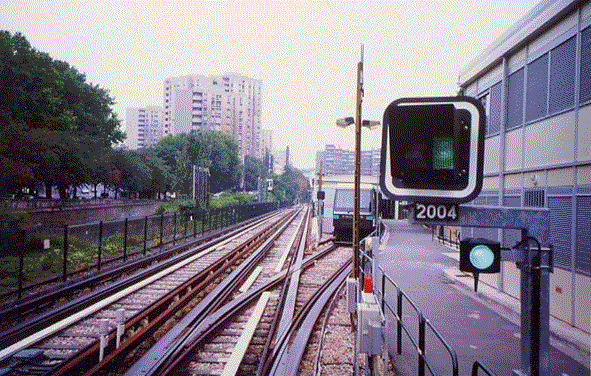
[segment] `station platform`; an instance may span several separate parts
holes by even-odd
[[[520,339],[520,305],[518,300],[483,283],[481,277],[478,292],[474,292],[473,276],[458,270],[459,251],[432,240],[431,230],[419,225],[411,225],[408,221],[384,220],[385,230],[376,259],[377,264],[387,273],[418,306],[425,315],[443,335],[457,353],[460,366],[460,374],[469,374],[472,363],[478,359],[499,375],[509,375],[513,369],[519,369]],[[590,335],[551,316],[551,346],[549,358],[552,375],[565,376],[589,375],[591,366],[589,349],[591,340]],[[402,375],[414,373],[407,371],[413,367],[400,360],[394,366]],[[381,276],[374,275],[374,287]]]

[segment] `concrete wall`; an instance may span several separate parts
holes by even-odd
[[[65,224],[71,225],[99,221],[114,220],[129,217],[152,215],[161,202],[151,200],[147,200],[142,202],[135,201],[131,201],[127,203],[123,202],[101,206],[72,207],[32,210],[28,212],[29,217],[28,221],[31,226],[35,226],[40,224],[45,227],[61,226]]]

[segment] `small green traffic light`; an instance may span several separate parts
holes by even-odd
[[[481,244],[476,246],[470,251],[469,256],[470,264],[476,268],[481,270],[485,270],[493,265],[495,259],[495,255],[491,249],[486,245]]]
[[[449,137],[433,137],[433,155],[432,162],[434,170],[454,170],[454,142],[453,138]]]
[[[464,272],[481,273],[496,273],[500,271],[500,243],[498,242],[482,239],[468,238],[460,241],[460,256],[459,269]]]

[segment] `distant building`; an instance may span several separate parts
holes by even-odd
[[[127,137],[125,141],[125,146],[130,149],[137,149],[152,146],[162,137],[162,108],[157,106],[148,106],[144,108],[127,108],[125,123]]]
[[[238,143],[241,161],[246,154],[261,159],[264,155],[261,130],[261,99],[262,81],[233,73],[228,73],[218,76],[192,75],[168,78],[164,81],[163,100],[163,135],[189,133],[190,131],[213,130],[224,132],[231,135]]]
[[[354,175],[355,171],[355,167],[354,152],[350,150],[342,149],[335,147],[335,145],[325,145],[325,150],[317,152],[316,159],[316,171],[319,171],[321,162],[323,167],[323,175],[329,176],[340,175]],[[360,172],[361,176],[379,176],[380,158],[380,149],[361,151]]]
[[[270,153],[273,148],[273,134],[272,130],[265,129],[261,129],[261,155],[263,158],[268,151]]]
[[[273,173],[277,175],[281,175],[285,170],[285,166],[289,163],[289,147],[285,148],[287,149],[282,149],[278,150],[276,149],[271,151],[273,158]]]

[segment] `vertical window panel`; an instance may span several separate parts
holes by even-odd
[[[507,112],[507,124],[506,128],[509,129],[515,128],[521,125],[523,121],[523,104],[524,82],[524,69],[522,68],[517,71],[508,77],[508,89]]]
[[[489,98],[489,102],[490,114],[488,122],[488,128],[489,134],[494,134],[500,132],[501,120],[501,113],[502,91],[502,82],[499,82],[491,87],[490,92]]]
[[[573,37],[552,50],[550,54],[550,87],[549,110],[551,114],[570,108],[574,106],[575,88],[576,52],[576,39]]]
[[[576,249],[576,263],[575,268],[577,272],[590,276],[591,276],[591,196],[582,196],[577,198],[577,203],[576,218],[577,222],[576,231],[577,240]]]
[[[571,257],[572,253],[571,246],[572,238],[571,234],[572,218],[571,197],[548,197],[548,206],[550,210],[550,231],[551,243],[553,246],[554,266],[567,270],[571,270]]]
[[[526,108],[526,121],[534,120],[543,117],[547,114],[548,73],[548,54],[545,54],[528,65],[527,75]]]
[[[581,53],[580,76],[580,103],[586,102],[591,100],[591,27],[587,27],[581,34]]]

